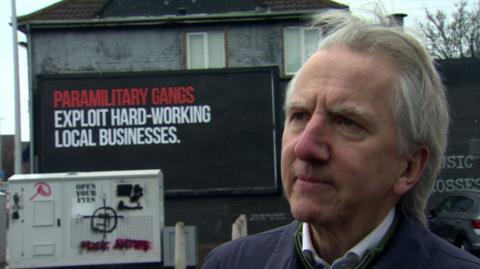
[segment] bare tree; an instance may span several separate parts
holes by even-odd
[[[425,9],[426,17],[426,23],[417,22],[417,28],[427,39],[427,44],[434,58],[445,59],[473,57],[480,58],[480,0],[477,2],[477,6],[470,10],[467,9],[467,1],[461,0],[455,4],[456,9],[449,18],[444,11],[438,10],[434,13]]]

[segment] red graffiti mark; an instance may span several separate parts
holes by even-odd
[[[113,249],[122,250],[129,249],[142,250],[146,252],[147,251],[151,250],[151,242],[145,240],[141,240],[121,239],[116,239]]]
[[[107,251],[111,248],[109,246],[110,242],[106,241],[93,242],[91,241],[81,241],[80,248],[89,251]]]
[[[30,199],[31,202],[37,195],[39,195],[47,197],[51,195],[51,188],[47,183],[43,182],[39,182],[35,184],[34,187],[36,190],[36,192]]]
[[[147,251],[151,250],[151,242],[144,240],[120,239],[116,239],[113,249],[118,250],[126,250],[131,249],[138,250]],[[88,241],[81,241],[80,246],[81,250],[94,251],[110,251],[110,242],[106,241],[101,241],[95,242],[86,240]]]

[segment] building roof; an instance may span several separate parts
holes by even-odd
[[[176,16],[180,17],[197,16],[213,16],[218,18],[220,14],[227,16],[233,14],[257,12],[257,14],[266,13],[274,13],[291,12],[304,13],[327,8],[344,9],[348,9],[348,6],[329,0],[220,0],[119,0],[64,0],[57,3],[27,15],[19,17],[18,21],[20,25],[42,22],[58,23],[72,21],[105,20],[135,18],[151,19],[152,17],[159,18],[167,16]]]
[[[40,10],[18,18],[19,22],[25,23],[31,21],[44,21],[67,20],[86,20],[95,18],[99,12],[105,5],[109,1],[103,0],[63,0]]]

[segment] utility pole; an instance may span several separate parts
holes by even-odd
[[[14,69],[13,67],[14,75],[14,93],[15,101],[14,99],[15,121],[15,125],[14,148],[14,174],[22,174],[21,167],[21,127],[20,120],[21,122],[20,107],[20,97],[19,74],[18,47],[17,26],[16,9],[15,0],[11,0],[12,26],[13,55]]]

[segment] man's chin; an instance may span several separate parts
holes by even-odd
[[[300,221],[310,223],[316,223],[322,220],[325,216],[326,215],[324,211],[322,210],[309,208],[304,206],[298,205],[294,205],[292,206],[291,207],[291,213],[294,218]]]

